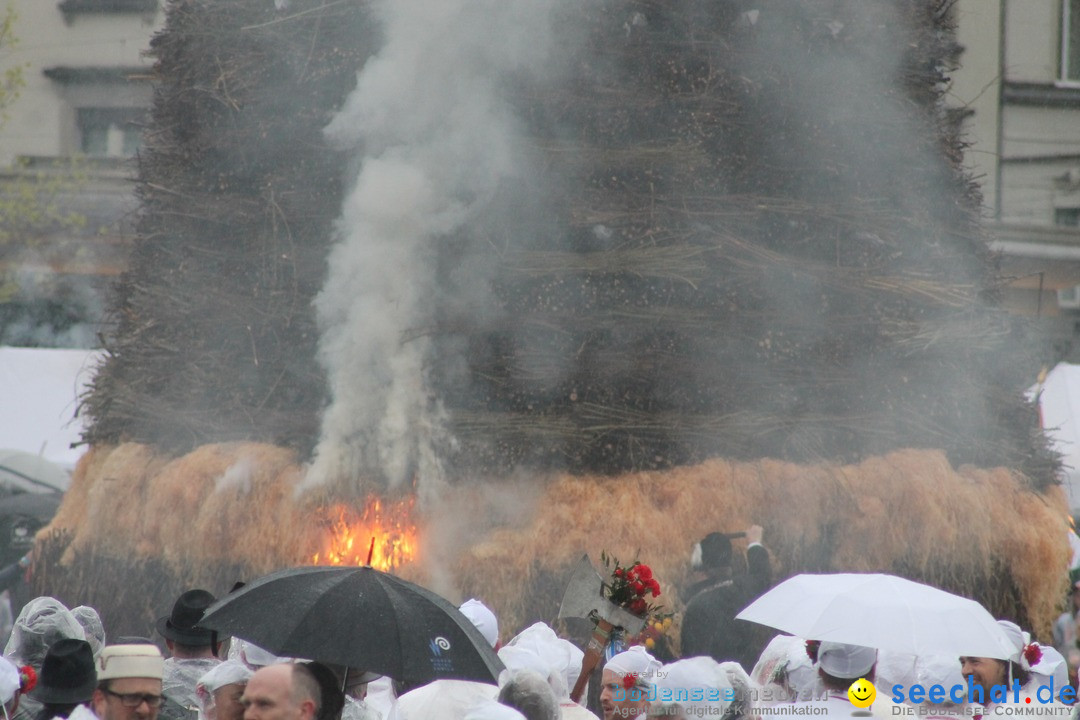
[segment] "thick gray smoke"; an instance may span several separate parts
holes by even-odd
[[[530,172],[519,125],[502,93],[512,74],[545,66],[549,50],[551,2],[536,0],[383,0],[371,4],[382,29],[383,46],[359,74],[358,86],[326,132],[344,148],[358,152],[359,172],[340,219],[340,241],[330,256],[328,280],[316,303],[322,331],[321,358],[327,370],[333,400],[324,414],[321,437],[305,485],[378,475],[391,488],[416,480],[421,492],[437,487],[442,476],[438,449],[452,445],[443,408],[430,390],[427,373],[433,343],[425,334],[432,325],[437,304],[446,300],[436,292],[438,245],[499,209],[492,206],[500,185]]]
[[[432,377],[455,411],[465,456],[476,434],[513,462],[564,463],[573,470],[612,472],[705,457],[851,460],[901,447],[946,447],[953,458],[970,461],[972,440],[994,450],[1010,432],[986,402],[1001,373],[953,330],[960,323],[977,335],[994,322],[975,291],[986,281],[986,268],[961,205],[965,187],[942,150],[948,127],[938,100],[953,47],[926,7],[897,0],[804,0],[788,3],[736,3],[573,6],[554,33],[559,0],[406,0],[374,3],[384,44],[362,70],[356,90],[327,131],[342,148],[356,153],[358,173],[344,209],[327,282],[317,302],[331,396],[307,484],[358,478],[396,488],[416,480],[421,492],[437,488],[455,442]],[[453,348],[456,328],[499,329],[491,348]],[[495,267],[476,250],[486,242],[502,264],[498,302],[483,302]],[[558,203],[552,233],[537,224],[546,183]],[[500,436],[500,417],[527,417],[532,424]],[[494,322],[472,322],[493,306],[506,312]],[[457,365],[473,384],[454,386]],[[679,269],[679,253],[702,268]],[[977,456],[979,462],[1000,462],[1007,454]],[[529,134],[512,108],[528,112]]]

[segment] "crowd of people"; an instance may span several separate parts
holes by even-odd
[[[683,657],[663,662],[639,644],[610,653],[602,663],[594,710],[570,697],[585,657],[583,650],[544,623],[535,623],[502,643],[497,616],[479,600],[471,599],[458,609],[474,625],[505,666],[496,684],[444,678],[409,688],[372,672],[305,659],[279,657],[241,638],[224,638],[199,624],[215,596],[196,588],[182,593],[156,625],[157,638],[108,638],[98,614],[90,607],[67,608],[53,597],[34,598],[19,614],[0,662],[0,703],[5,720],[284,720],[589,720],[627,718],[720,718],[724,720],[768,720],[775,715],[953,718],[1019,714],[1072,717],[1075,698],[1060,691],[1071,683],[1066,658],[1054,648],[1040,646],[1011,621],[999,623],[1015,650],[1009,658],[938,656],[913,657],[868,647],[778,635],[761,647],[733,615],[769,584],[768,558],[761,544],[761,528],[748,529],[747,572],[733,576],[730,536],[709,535],[695,554],[701,577],[690,589],[682,638]],[[869,682],[868,701],[853,691]],[[939,686],[944,692],[914,692]],[[1039,691],[1053,686],[1049,699]]]

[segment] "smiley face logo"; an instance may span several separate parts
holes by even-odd
[[[851,684],[848,690],[848,696],[851,703],[858,708],[868,708],[876,698],[876,689],[874,685],[863,677]]]

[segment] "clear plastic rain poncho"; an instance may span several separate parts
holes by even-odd
[[[21,611],[15,621],[12,632],[3,654],[17,666],[30,665],[39,673],[48,649],[59,639],[73,639],[86,640],[85,632],[73,614],[55,598],[45,596],[32,599]],[[15,717],[30,718],[36,717],[41,708],[41,703],[28,696],[22,696]]]
[[[268,665],[293,662],[293,658],[276,656],[272,653],[250,642],[237,638],[233,638],[230,644],[227,659],[236,660],[255,670]]]
[[[83,605],[71,609],[72,614],[83,629],[86,636],[86,641],[90,644],[94,657],[97,658],[106,644],[106,636],[102,621],[97,611],[92,607]]]
[[[494,700],[499,690],[493,685],[478,682],[452,679],[438,679],[428,684],[407,692],[400,697],[395,705],[391,707],[387,720],[459,720],[467,710],[485,700]]]
[[[239,661],[233,660],[228,660],[218,664],[201,676],[195,684],[195,690],[200,720],[217,720],[217,715],[214,693],[227,685],[245,685],[253,674],[252,670]]]
[[[182,707],[191,710],[198,710],[198,701],[196,695],[196,685],[200,678],[223,662],[215,658],[194,658],[186,659],[170,658],[165,661],[162,683],[162,694]]]
[[[473,707],[463,716],[463,720],[525,720],[525,716],[516,710],[512,708],[494,701],[485,701]]]
[[[807,651],[805,640],[797,637],[778,635],[773,638],[762,652],[750,675],[751,679],[763,688],[763,699],[767,702],[789,702],[795,699],[806,700],[822,691],[816,668]]]
[[[756,698],[760,696],[760,688],[746,672],[739,663],[732,661],[720,662],[720,668],[724,673],[727,681],[734,690],[734,699],[728,704],[725,714],[727,718],[734,720],[742,720],[753,715],[753,706]]]
[[[583,652],[570,642],[557,636],[553,629],[542,622],[538,622],[524,630],[498,651],[499,656],[508,670],[533,670],[545,677],[560,702],[569,701],[570,689],[576,681],[582,665]]]
[[[341,720],[382,720],[383,716],[381,712],[368,705],[363,701],[347,696],[345,697],[345,704],[341,716]]]
[[[22,609],[15,621],[11,636],[4,650],[4,655],[17,665],[30,665],[39,673],[49,647],[58,640],[65,638],[86,640],[86,634],[77,619],[64,605],[54,598],[45,596],[33,599]]]

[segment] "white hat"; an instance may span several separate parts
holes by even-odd
[[[1019,664],[1026,669],[1030,668],[1024,656],[1024,651],[1027,644],[1027,640],[1024,633],[1018,625],[1008,620],[998,620],[997,622],[1011,642],[1014,652],[1006,659]]]
[[[1039,680],[1041,685],[1048,685],[1050,680],[1053,679],[1054,687],[1059,688],[1069,684],[1068,667],[1065,657],[1055,648],[1048,646],[1038,645],[1041,655],[1039,659],[1030,669],[1031,674]]]
[[[194,688],[197,702],[200,710],[200,717],[209,717],[215,705],[214,693],[223,687],[231,684],[246,685],[254,671],[238,660],[224,660],[199,677]]]
[[[722,717],[727,710],[734,693],[732,685],[723,667],[712,657],[699,656],[676,661],[663,667],[664,671],[657,681],[656,698],[661,705],[676,704],[684,710],[684,716],[704,717],[709,716]],[[689,697],[699,698],[694,700]]]
[[[164,659],[156,646],[149,644],[124,644],[107,646],[102,650],[96,661],[97,677],[98,681],[119,678],[140,678],[163,679]]]
[[[479,630],[493,648],[498,642],[499,632],[497,618],[489,608],[477,599],[470,599],[461,605],[459,609]]]
[[[21,685],[18,668],[11,661],[6,658],[0,657],[0,703],[5,704],[13,700]]]
[[[619,675],[633,675],[637,680],[638,684],[649,684],[663,665],[641,646],[632,646],[627,650],[617,654],[607,661],[604,670],[609,670]]]
[[[241,662],[234,660],[227,660],[217,664],[198,679],[196,685],[196,689],[201,686],[210,692],[215,692],[226,685],[233,684],[246,684],[254,672]]]
[[[842,679],[856,679],[864,676],[873,668],[877,658],[877,652],[874,648],[827,641],[822,641],[817,654],[819,667],[831,676]]]

